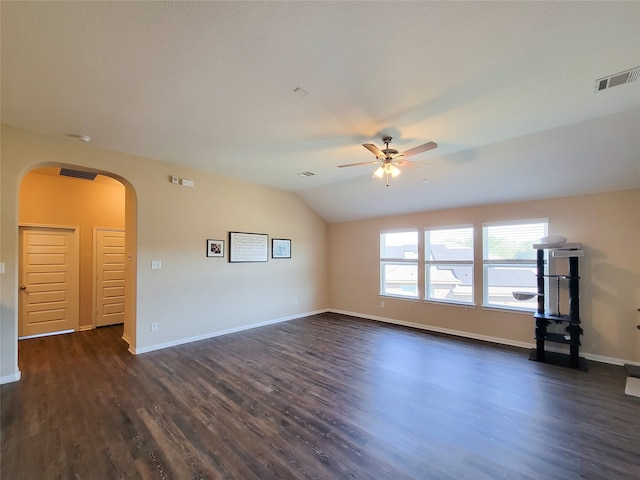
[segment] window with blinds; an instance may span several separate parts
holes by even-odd
[[[548,226],[548,219],[536,219],[505,223],[483,224],[483,304],[487,306],[523,310],[536,310],[536,298],[528,301],[518,301],[513,296],[513,291],[536,292],[536,251],[532,246],[541,238],[547,236]]]
[[[473,238],[473,225],[465,225],[463,226],[426,228],[424,233],[425,237],[425,300],[466,304],[474,304],[473,288],[474,253]]]
[[[380,295],[414,298],[418,298],[418,230],[413,231],[387,232],[380,234]]]

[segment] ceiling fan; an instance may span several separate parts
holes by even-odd
[[[389,136],[384,136],[381,141],[385,144],[385,148],[381,151],[375,144],[362,144],[366,149],[373,153],[376,157],[376,161],[362,162],[339,165],[339,168],[364,165],[380,164],[379,168],[374,172],[374,176],[381,178],[386,174],[386,185],[389,186],[389,176],[395,177],[401,173],[397,166],[407,164],[418,164],[419,162],[406,161],[405,158],[427,151],[437,148],[437,144],[433,142],[428,142],[410,149],[404,152],[398,152],[396,149],[388,148],[393,138]]]

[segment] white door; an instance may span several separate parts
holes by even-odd
[[[95,229],[95,260],[96,270],[94,291],[95,295],[96,314],[95,321],[95,327],[124,323],[125,303],[125,234],[124,230],[104,229]]]
[[[21,250],[19,269],[19,337],[50,334],[77,329],[79,308],[78,291],[78,260],[79,248],[75,228],[20,227],[20,246]]]

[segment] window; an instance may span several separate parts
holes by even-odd
[[[389,232],[380,234],[380,294],[385,295],[412,298],[418,298],[418,231],[405,231],[403,232]]]
[[[541,238],[547,235],[548,219],[539,219],[497,224],[483,224],[483,256],[484,278],[483,287],[484,305],[505,308],[533,310],[538,306],[536,298],[526,301],[518,301],[513,296],[512,291],[537,292],[536,271],[536,251],[532,246]]]
[[[473,304],[473,272],[474,268],[473,233],[473,226],[460,226],[458,227],[435,228],[425,229],[425,300],[441,301],[454,303]]]

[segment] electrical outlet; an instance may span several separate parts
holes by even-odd
[[[383,308],[385,307],[385,302],[383,301],[380,302],[380,307]]]
[[[162,267],[162,262],[159,260],[155,260],[151,262],[151,269],[161,269]]]
[[[294,299],[294,306],[298,306],[298,299],[296,299],[298,298]]]
[[[151,322],[150,325],[150,331],[154,332],[157,331],[158,331],[158,323],[156,322]]]

